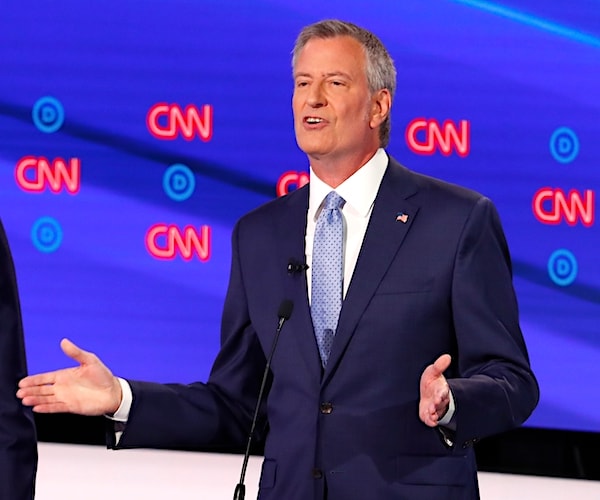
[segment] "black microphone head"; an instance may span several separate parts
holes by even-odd
[[[281,318],[287,320],[289,319],[293,310],[293,303],[290,299],[286,299],[281,302],[281,303],[279,307],[278,314],[278,318]]]
[[[302,271],[306,271],[309,267],[307,264],[303,263],[298,260],[291,258],[290,258],[288,263],[287,266],[287,270],[288,274],[292,275],[297,273],[301,273]]]

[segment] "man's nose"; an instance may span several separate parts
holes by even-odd
[[[322,84],[318,83],[310,86],[308,97],[307,100],[308,105],[312,107],[321,107],[326,104],[326,100],[322,85]]]

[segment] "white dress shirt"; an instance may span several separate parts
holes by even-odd
[[[335,190],[345,201],[342,211],[344,226],[343,256],[344,262],[343,295],[345,296],[349,286],[371,215],[377,193],[388,163],[388,157],[383,149],[379,149],[369,161],[349,178],[339,185]],[[306,262],[309,267],[307,272],[309,303],[311,298],[311,269],[313,245],[316,222],[321,211],[324,199],[332,188],[319,179],[311,168],[310,172],[309,201],[305,241]]]

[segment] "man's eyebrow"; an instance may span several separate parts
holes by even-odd
[[[353,79],[351,78],[349,74],[342,71],[332,71],[334,72],[329,72],[321,75],[327,78],[330,77],[343,77],[349,80]],[[312,77],[313,75],[312,73],[304,72],[298,72],[294,74],[294,78],[303,77]]]
[[[311,74],[306,72],[298,72],[294,74],[294,78],[303,77],[311,77]]]
[[[330,77],[342,77],[346,79],[351,80],[352,78],[348,73],[341,71],[335,71],[326,74],[323,76]]]

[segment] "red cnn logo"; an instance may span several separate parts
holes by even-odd
[[[440,125],[439,121],[434,119],[417,118],[413,120],[408,124],[405,135],[407,144],[412,151],[418,154],[427,155],[433,155],[438,149],[444,156],[450,156],[454,150],[458,156],[465,157],[470,153],[470,122],[466,120],[461,120],[458,126],[450,120],[446,120]]]
[[[564,219],[568,225],[573,226],[580,221],[585,227],[589,227],[593,225],[595,217],[595,193],[591,190],[587,190],[582,194],[576,190],[571,190],[567,193],[560,188],[554,189],[547,187],[543,187],[534,194],[532,205],[533,212],[536,218],[542,223],[550,225],[557,225]]]
[[[298,189],[305,185],[309,182],[309,174],[306,172],[288,171],[283,174],[279,179],[277,183],[276,189],[276,193],[278,197],[283,196],[296,189]]]
[[[26,192],[35,193],[41,193],[47,189],[56,194],[64,189],[69,193],[74,195],[78,193],[80,189],[81,177],[81,161],[77,158],[72,158],[68,161],[58,157],[51,162],[45,157],[41,157],[27,156],[22,158],[17,164],[15,170],[15,179],[18,186]]]
[[[182,231],[178,226],[159,223],[152,226],[146,233],[145,242],[147,250],[154,258],[165,260],[173,260],[178,254],[185,260],[190,262],[195,255],[200,261],[205,262],[209,260],[211,252],[211,232],[210,227],[205,225],[201,226],[199,231],[193,226],[185,226]]]
[[[203,141],[207,142],[211,140],[213,133],[213,105],[203,105],[200,111],[195,105],[187,105],[184,110],[177,104],[158,103],[151,107],[147,115],[146,120],[147,128],[154,137],[164,140],[172,140],[177,138],[180,133],[187,140],[193,140],[196,135]]]

